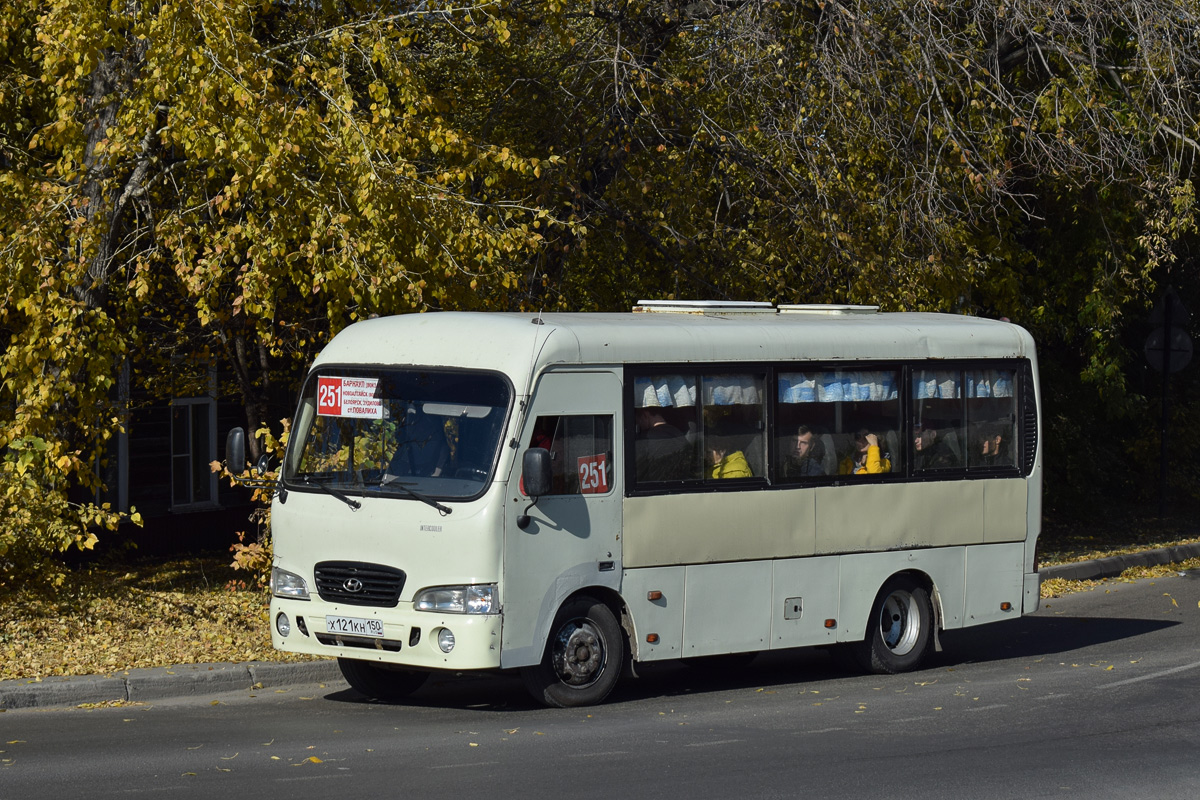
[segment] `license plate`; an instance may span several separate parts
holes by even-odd
[[[326,616],[327,632],[332,633],[381,638],[383,634],[382,622],[376,619],[370,619],[336,616]]]

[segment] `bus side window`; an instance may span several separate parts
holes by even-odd
[[[1012,369],[938,369],[913,370],[912,466],[915,473],[945,471],[1010,469],[1016,466],[1016,422],[1017,418],[1016,371]]]
[[[967,450],[967,469],[998,469],[1015,467],[1017,463],[1016,433],[1017,406],[1015,370],[1003,369],[999,370],[972,370],[965,373],[967,415],[969,423],[969,436]]]
[[[704,441],[703,445],[704,477],[714,479],[766,477],[765,375],[761,373],[726,373],[702,376]]]
[[[818,382],[822,395],[834,401],[836,423],[834,433],[839,445],[839,459],[837,471],[839,475],[866,476],[896,472],[903,459],[904,446],[895,432],[901,428],[899,387],[900,372],[893,369],[872,369],[868,370],[838,369],[821,375]]]
[[[912,390],[913,410],[911,451],[913,470],[917,473],[959,469],[964,465],[963,452],[965,431],[964,426],[963,391],[962,371],[954,369],[914,369],[912,376]]]
[[[613,418],[609,415],[562,415],[538,417],[526,446],[546,448],[551,453],[552,495],[581,494],[606,494],[612,490],[614,469],[612,443]]]

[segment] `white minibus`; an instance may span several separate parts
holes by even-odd
[[[1042,508],[1038,376],[1034,343],[1026,331],[1008,322],[944,314],[879,312],[876,307],[644,301],[631,313],[423,313],[362,321],[341,331],[318,356],[305,381],[273,498],[272,640],[280,650],[336,658],[351,687],[376,699],[402,699],[437,671],[518,670],[539,702],[572,707],[604,701],[626,667],[648,662],[817,646],[835,647],[864,669],[889,673],[915,669],[938,643],[939,631],[1015,619],[1038,608],[1040,587],[1034,558]]]

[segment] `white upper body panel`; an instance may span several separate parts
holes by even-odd
[[[555,366],[669,362],[829,361],[885,359],[1034,358],[1034,343],[1026,330],[1006,322],[956,315],[928,313],[825,313],[809,310],[754,313],[547,313],[431,312],[373,319],[354,324],[337,335],[317,358],[313,368],[337,364],[420,365],[497,370],[509,376],[520,394],[524,394],[529,378],[546,368]]]

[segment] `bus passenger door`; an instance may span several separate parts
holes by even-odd
[[[521,437],[507,499],[501,602],[504,610],[501,661],[503,668],[532,665],[540,661],[550,626],[562,601],[580,588],[600,586],[618,591],[623,567],[620,548],[623,439],[620,433],[621,381],[612,372],[559,372],[544,374],[534,389],[531,406]],[[540,498],[532,509],[519,480],[523,452],[531,446],[544,447],[551,452],[552,493]],[[516,522],[521,514],[528,514],[530,522],[523,530]]]

